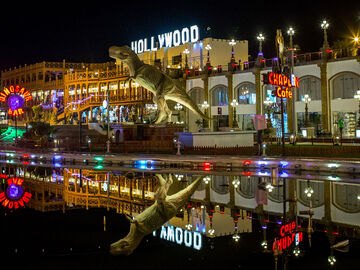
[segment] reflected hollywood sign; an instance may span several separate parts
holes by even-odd
[[[24,192],[22,185],[24,180],[19,178],[14,177],[12,178],[7,179],[8,186],[5,192],[0,193],[0,201],[4,207],[8,207],[9,209],[18,208],[21,206],[24,207],[26,202],[27,203],[28,203],[32,195],[28,192]]]
[[[275,249],[280,250],[284,250],[288,248],[295,242],[296,247],[300,242],[304,241],[303,240],[303,232],[296,232],[296,225],[294,221],[291,223],[289,223],[281,226],[280,230],[280,234],[281,238],[278,239],[276,238],[273,244],[273,251],[275,251]]]
[[[162,226],[161,228],[160,235],[160,239],[162,239],[173,242],[177,243],[177,244],[182,246],[183,242],[186,247],[191,247],[199,251],[202,247],[202,235],[198,232],[196,232],[185,230],[179,227],[169,226]],[[153,230],[153,236],[156,236],[157,232]]]

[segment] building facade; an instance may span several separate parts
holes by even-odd
[[[310,124],[314,127],[317,134],[326,131],[335,135],[339,133],[339,121],[344,122],[343,137],[354,137],[356,124],[359,117],[359,101],[354,96],[360,88],[360,56],[350,56],[342,57],[333,53],[324,61],[320,53],[309,54],[295,56],[294,74],[299,78],[299,88],[294,91],[295,112],[293,117],[292,112],[287,100],[285,107],[285,133],[292,133],[290,122],[296,121],[296,132],[299,132],[305,121],[305,104],[302,98],[307,94],[312,98],[308,105]],[[270,111],[270,115],[273,126],[278,127],[280,120],[273,112],[278,109],[279,100],[270,94],[275,90],[274,86],[264,84],[262,75],[272,71],[275,59],[268,59],[260,58],[257,62],[249,63],[244,63],[236,70],[224,70],[220,73],[214,70],[187,78],[186,87],[190,96],[201,106],[206,100],[209,105],[209,114],[213,119],[209,124],[212,131],[230,128],[238,128],[243,131],[253,129],[252,116],[256,114],[267,114],[269,109],[264,103],[267,97],[274,102]],[[198,128],[195,123],[198,117],[189,111],[187,121],[190,131],[197,131]],[[235,99],[239,104],[232,107],[231,102]]]

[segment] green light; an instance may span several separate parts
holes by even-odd
[[[103,157],[94,157],[94,161],[95,160],[98,162],[103,162]]]
[[[100,169],[98,170],[105,168],[101,165],[98,165],[93,168],[95,169]]]

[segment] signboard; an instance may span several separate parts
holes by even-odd
[[[186,27],[181,30],[175,30],[175,31],[157,35],[157,39],[153,36],[149,39],[146,38],[131,42],[131,48],[135,53],[139,54],[147,51],[155,51],[164,47],[174,47],[185,44],[190,42],[193,43],[198,41],[200,37],[199,33],[199,29],[197,25],[190,26],[190,28]]]
[[[0,193],[0,202],[4,207],[8,207],[10,209],[16,209],[20,207],[20,206],[24,207],[26,202],[27,204],[32,196],[30,192],[24,192],[22,185],[24,180],[19,178],[14,177],[12,178],[7,179],[7,182],[8,186],[5,192]]]
[[[8,111],[8,115],[18,116],[24,114],[23,107],[24,103],[32,99],[30,92],[23,87],[17,86],[11,86],[8,88],[4,88],[0,93],[0,102],[8,103],[7,104],[9,108]]]
[[[293,87],[299,88],[299,78],[297,77],[293,74],[290,75],[289,79],[286,75],[277,73],[270,72],[268,73],[263,75],[263,78],[264,84],[268,84],[276,86],[276,90],[272,91],[272,95],[273,97],[284,98],[292,98],[293,94],[290,88]]]
[[[255,115],[252,117],[253,123],[255,130],[262,130],[267,128],[267,125],[265,115]]]
[[[275,251],[275,249],[280,250],[284,250],[288,248],[289,248],[294,242],[296,246],[300,244],[299,243],[303,241],[303,232],[296,232],[296,225],[294,220],[292,223],[289,223],[281,226],[280,231],[280,236],[279,238],[275,238],[275,240],[273,244],[273,251]]]
[[[185,246],[195,248],[193,249],[200,250],[202,247],[202,236],[199,232],[187,231],[189,230],[184,230],[180,227],[168,226],[162,226],[161,228],[160,235],[160,239],[162,239],[173,242],[179,245],[180,245],[184,244]],[[153,236],[156,236],[157,231],[153,231]]]

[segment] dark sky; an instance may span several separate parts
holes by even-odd
[[[32,1],[21,2],[13,0],[4,10],[2,6],[1,24],[0,57],[0,69],[44,61],[60,61],[65,60],[71,62],[102,62],[111,60],[108,56],[108,48],[112,45],[118,45],[129,44],[133,40],[167,32],[197,24],[200,28],[201,38],[205,37],[205,30],[208,25],[212,28],[212,37],[244,39],[249,41],[249,53],[254,55],[257,48],[256,34],[262,32],[266,38],[264,45],[265,57],[273,57],[275,53],[274,48],[274,38],[277,28],[281,28],[285,38],[287,28],[292,25],[296,31],[295,42],[304,51],[317,51],[322,44],[322,31],[320,27],[321,22],[324,17],[330,22],[329,35],[329,42],[346,37],[359,29],[360,21],[360,1],[316,1],[262,1],[258,0],[242,1],[178,1],[149,1],[145,4],[135,0],[109,2],[99,0],[95,2],[89,1],[49,1],[39,4]]]

